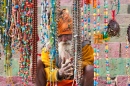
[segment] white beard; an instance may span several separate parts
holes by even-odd
[[[62,64],[67,63],[65,62],[71,58],[71,54],[72,50],[71,51],[72,45],[71,41],[66,41],[68,42],[59,42],[58,45],[59,56],[59,60],[60,62],[58,63]]]

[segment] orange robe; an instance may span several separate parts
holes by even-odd
[[[72,84],[73,80],[65,80],[59,81],[57,78],[57,73],[58,69],[55,64],[55,60],[51,62],[53,62],[53,64],[49,64],[51,63],[50,60],[49,51],[47,51],[44,47],[42,50],[41,57],[43,64],[44,62],[45,67],[46,77],[48,82],[50,81],[53,82],[57,82],[58,86],[72,86]],[[82,68],[88,65],[93,65],[94,59],[94,57],[93,52],[94,52],[92,47],[89,45],[85,45],[82,49]],[[49,83],[47,83],[47,86],[50,86]],[[53,70],[49,70],[52,68],[53,68]]]

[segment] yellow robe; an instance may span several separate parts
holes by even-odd
[[[50,64],[49,52],[45,50],[47,49],[43,48],[42,51],[41,55],[41,59],[45,66],[45,69],[47,81],[51,81],[50,80],[53,82],[59,81],[57,78],[57,73],[58,69],[55,64],[55,61],[53,61],[53,64]],[[82,68],[88,65],[93,65],[94,59],[94,57],[93,52],[94,52],[92,47],[89,45],[85,45],[82,49]],[[54,68],[54,70],[50,71],[50,68]],[[70,83],[69,81],[68,83]],[[67,82],[66,83],[67,85]]]

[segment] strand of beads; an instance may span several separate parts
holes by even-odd
[[[36,71],[36,55],[34,55],[35,52],[35,54],[37,53],[36,51],[37,47],[37,43],[36,42],[35,44],[36,40],[32,34],[32,30],[34,30],[35,34],[37,33],[37,30],[31,28],[33,28],[32,24],[33,25],[34,25],[32,21],[33,15],[33,4],[32,0],[24,1],[25,0],[19,1],[19,5],[18,3],[20,12],[21,14],[19,19],[19,16],[17,17],[19,21],[16,22],[19,22],[20,26],[19,35],[20,33],[20,40],[19,38],[20,46],[20,54],[21,52],[19,66],[20,66],[19,71],[18,75],[19,74],[20,77],[21,75],[23,82],[22,84],[24,85],[28,84],[28,81],[30,77],[29,75],[30,59],[31,52],[32,46],[32,42],[30,41],[34,40],[32,41],[34,42],[33,45],[35,45],[36,47],[33,46],[33,54],[32,52],[33,55],[31,55],[35,57],[32,57],[32,61],[33,59],[32,64],[33,62],[32,67],[32,71]],[[36,72],[32,72],[32,74],[36,74]],[[36,28],[37,28],[37,26],[33,26]],[[37,21],[37,20],[38,19],[34,20]],[[32,39],[33,37],[34,39]],[[35,10],[34,11],[35,13]]]
[[[106,66],[107,80],[107,85],[111,85],[110,74],[109,68],[110,64],[109,64],[108,51],[108,45],[107,40],[108,42],[108,35],[107,30],[108,26],[107,28],[108,22],[108,4],[107,0],[104,0],[104,28],[103,37],[105,41],[105,55],[106,59],[105,57],[106,61]]]
[[[82,8],[81,6],[81,24],[82,28],[81,26],[82,32],[82,43],[84,39],[84,27],[85,29],[84,24],[84,7],[85,9],[84,3]]]
[[[53,64],[53,61],[55,58],[57,54],[56,51],[56,35],[55,35],[57,31],[56,20],[56,0],[50,0],[51,6],[51,14],[50,19],[51,17],[50,22],[50,36],[49,37],[51,46],[50,53],[50,58],[51,68],[51,72],[53,72],[53,69],[54,71],[52,64],[53,66],[52,62]],[[52,80],[50,77],[50,84]],[[54,86],[54,83],[53,84]]]
[[[97,19],[97,30],[99,34],[100,28],[100,0],[98,0],[97,11],[98,14]]]
[[[72,38],[72,50],[74,53],[73,54],[74,59],[75,57],[75,34],[76,22],[76,18],[75,20],[76,14],[76,9],[77,11],[76,6],[76,0],[73,0],[73,16],[72,14],[73,18],[73,29],[72,33],[73,31]],[[74,66],[74,77],[72,86],[73,86],[74,82],[74,79],[75,81],[77,76],[75,75],[77,74],[76,70],[77,72],[76,67],[76,60],[73,60]]]
[[[41,37],[40,40],[42,44],[46,43],[48,40],[49,32],[48,34],[49,30],[49,18],[48,20],[49,16],[48,14],[49,10],[49,4],[48,0],[43,0],[41,3],[42,8],[41,11],[42,13],[41,18],[42,18],[40,26],[41,26],[40,30],[41,28],[40,37]]]
[[[33,50],[32,59],[32,69],[33,67],[32,72],[32,82],[35,83],[37,71],[37,67],[36,69],[37,65],[37,46],[38,48],[37,44],[38,40],[37,41],[38,35],[37,29],[38,23],[37,25],[38,18],[37,14],[38,16],[37,10],[38,6],[37,8],[37,0],[30,0],[30,4],[32,4],[33,9],[31,9],[32,11],[32,16],[29,17],[32,17],[33,21],[34,22],[31,21],[29,22],[33,24],[32,37],[33,42],[34,41],[32,44],[33,49],[32,52]],[[34,9],[34,13],[33,11]],[[32,29],[32,28],[31,27],[31,29]]]
[[[77,81],[77,63],[76,65],[77,61],[77,45],[76,47],[77,41],[77,32],[76,34],[77,30],[77,19],[76,21],[77,17],[77,14],[76,16],[77,12],[77,1],[75,0],[73,0],[73,43],[74,55],[73,53],[74,61],[74,79],[77,83],[78,79]]]
[[[60,0],[56,0],[56,22],[57,28],[58,29],[59,15],[60,11]],[[55,40],[55,45],[56,43],[55,47],[56,45],[56,51],[57,55],[56,58],[57,56],[56,61],[59,61],[57,60],[59,56],[58,49],[58,30],[57,31],[56,29],[55,37],[56,35]],[[67,10],[67,9],[66,8],[66,10]],[[58,63],[57,64],[58,66]]]
[[[91,22],[90,15],[91,7],[90,9],[90,4],[88,4],[88,33],[89,35],[87,39],[91,40],[89,39],[91,39],[91,35],[90,22]]]
[[[2,0],[1,2],[2,4],[1,21],[2,19],[1,24],[2,24],[1,27],[1,34],[2,40],[1,41],[3,45],[4,49],[5,58],[4,63],[4,68],[6,76],[8,76],[7,79],[7,84],[13,84],[12,81],[12,77],[11,79],[12,74],[11,70],[12,72],[12,60],[11,56],[12,58],[11,46],[10,48],[11,44],[11,40],[9,36],[7,31],[9,30],[10,24],[11,23],[10,20],[11,10],[10,12],[12,2],[8,0]]]
[[[81,23],[81,8],[80,10],[81,4],[81,0],[78,0],[78,16],[77,14],[78,18],[78,46],[77,44],[78,48],[78,86],[81,86],[82,74],[83,73],[82,66],[82,62],[81,58],[82,54],[82,39],[81,41],[82,36]]]
[[[73,3],[73,45],[75,53],[74,54],[74,59],[75,57],[74,62],[74,80],[76,81],[76,85],[80,86],[81,84],[82,73],[81,66],[82,62],[81,64],[81,49],[82,51],[81,42],[81,31],[80,27],[81,21],[80,22],[81,17],[81,13],[80,15],[81,11],[80,8],[81,4],[79,0],[74,0]]]
[[[128,77],[128,78],[127,82],[128,86],[130,85],[130,78],[129,71],[130,63],[128,61],[128,49],[129,47],[128,36],[126,36],[126,47],[125,45],[126,51],[126,58],[125,63],[126,61],[126,67],[125,65],[126,69],[126,73]]]
[[[94,86],[98,86],[98,82],[99,70],[99,43],[97,42],[95,42],[94,47]],[[94,28],[93,29],[94,35],[97,34],[98,36],[99,31],[97,29],[96,16],[96,8],[97,6],[96,5],[97,1],[95,0],[94,0],[93,4],[93,8],[94,12],[93,15],[94,19],[94,23],[92,24],[94,24]],[[100,18],[99,13],[99,8],[97,9],[98,13],[98,18]],[[97,20],[98,23],[101,21]],[[99,3],[98,6],[100,5]],[[99,2],[100,1],[98,1],[98,2]]]
[[[98,83],[94,83],[98,85],[99,73],[99,58],[100,60],[99,55],[100,49],[99,51],[100,44],[97,44],[96,57],[96,71],[95,69],[96,75],[96,82]],[[98,0],[97,4],[98,2],[97,7],[97,11],[98,15],[97,20],[97,34],[100,34],[100,1]],[[102,40],[102,39],[101,38],[101,40]]]
[[[83,37],[85,41],[87,38],[87,6],[88,5],[84,4],[84,37]]]

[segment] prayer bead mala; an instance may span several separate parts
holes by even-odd
[[[30,7],[33,7],[33,9],[29,9],[32,11],[32,15],[29,17],[32,18],[33,22],[31,21],[29,22],[33,24],[32,28],[33,27],[33,28],[34,29],[30,28],[32,31],[32,39],[34,42],[32,44],[33,49],[32,50],[32,69],[33,67],[32,72],[32,81],[34,84],[36,79],[37,67],[36,69],[37,65],[37,50],[38,44],[37,46],[38,38],[38,34],[37,29],[38,23],[37,25],[38,21],[37,23],[38,19],[38,18],[37,14],[38,16],[37,8],[38,10],[37,3],[38,5],[37,0],[30,0],[30,4],[29,2]]]

